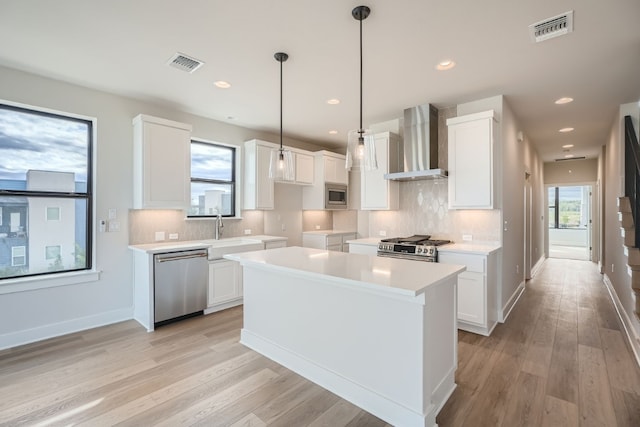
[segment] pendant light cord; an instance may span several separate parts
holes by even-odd
[[[280,153],[282,156],[283,150],[283,61],[280,61]]]
[[[360,116],[359,129],[360,137],[362,137],[363,131],[363,51],[362,22],[361,18],[359,22],[360,26]]]

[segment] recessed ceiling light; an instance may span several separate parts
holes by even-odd
[[[219,88],[226,89],[231,87],[231,85],[229,82],[223,81],[219,80],[221,81],[218,81],[214,82],[214,85]]]
[[[438,70],[442,71],[452,69],[456,65],[454,61],[450,60],[443,60],[437,64],[435,68]]]
[[[567,127],[565,128],[559,129],[559,132],[565,133],[570,132],[574,130],[575,129],[571,127]]]
[[[565,144],[567,145],[563,145],[562,148],[573,148],[574,146],[574,144]]]
[[[555,101],[555,104],[562,105],[560,104],[565,104],[569,103],[573,101],[573,98],[567,97],[563,97],[558,99]]]
[[[563,157],[567,158],[572,158],[575,156],[572,154],[568,154]]]
[[[328,100],[327,99],[327,104],[334,105],[340,104],[341,101],[339,99],[333,98]]]
[[[336,130],[331,130],[330,129],[329,134],[334,135],[338,133],[338,131]]]

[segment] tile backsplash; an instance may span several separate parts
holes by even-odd
[[[206,239],[211,239],[215,237],[214,219],[185,219],[185,211],[177,210],[129,210],[129,244],[156,243],[155,233],[162,230],[165,234],[165,241],[169,241],[169,234],[177,232],[179,241]],[[262,211],[241,211],[242,219],[223,219],[223,237],[235,237],[244,235],[244,230],[249,229],[253,235],[264,234],[264,220]]]
[[[500,210],[449,210],[447,206],[448,202],[448,179],[438,179],[436,180],[424,180],[404,182],[400,184],[400,209],[396,211],[371,211],[369,217],[369,236],[378,238],[382,233],[389,237],[408,236],[414,234],[428,234],[436,238],[448,239],[457,242],[461,242],[463,233],[472,235],[474,241],[500,241]]]

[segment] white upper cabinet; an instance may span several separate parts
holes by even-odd
[[[326,151],[321,151],[323,157],[324,181],[330,183],[337,183],[347,185],[348,183],[348,172],[345,166],[345,156],[339,154]]]
[[[361,210],[397,210],[399,207],[399,182],[385,179],[384,175],[388,173],[394,173],[402,170],[402,156],[400,140],[398,135],[387,132],[375,134],[375,146],[378,168],[374,170],[369,170],[361,169]]]
[[[325,183],[348,185],[348,173],[345,167],[345,156],[343,155],[323,150],[314,153],[314,176],[313,185],[308,185],[303,188],[303,201],[302,206],[304,210],[325,210]]]
[[[134,137],[134,165],[133,170],[134,178],[133,189],[134,195],[133,208],[138,209],[146,208],[155,209],[188,209],[190,202],[190,157],[191,125],[176,122],[146,115],[138,115],[133,119]]]
[[[295,173],[295,183],[302,185],[312,185],[314,181],[314,158],[312,154],[303,153],[298,151],[294,151]]]
[[[277,145],[267,142],[254,139],[246,142],[244,146],[244,180],[243,203],[243,209],[250,210],[270,210],[274,209],[274,182],[269,176],[270,158],[272,149]]]
[[[449,209],[494,209],[494,127],[495,119],[494,110],[447,119],[448,135]]]

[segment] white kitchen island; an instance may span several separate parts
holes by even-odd
[[[464,266],[421,262],[296,247],[289,247],[272,250],[225,255],[229,259],[240,262],[243,268],[244,298],[244,322],[240,342],[393,425],[400,426],[434,426],[437,414],[455,388],[454,375],[457,364],[456,293],[457,274],[465,270]]]

